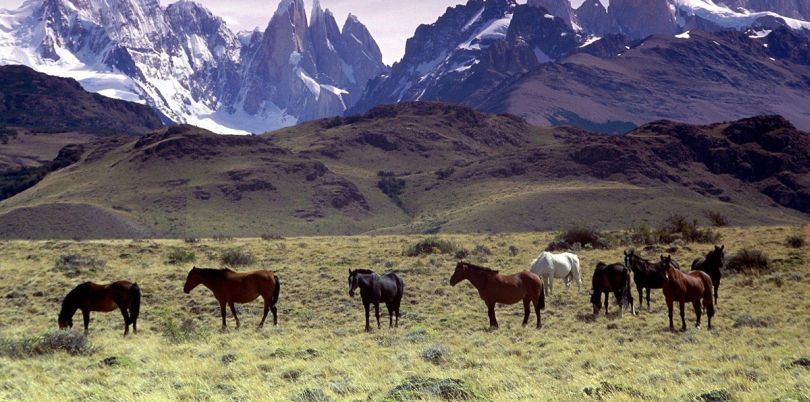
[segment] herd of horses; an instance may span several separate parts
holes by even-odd
[[[614,295],[619,307],[619,317],[626,308],[636,315],[631,286],[634,281],[642,305],[642,291],[646,290],[647,305],[650,310],[650,289],[662,289],[667,304],[670,330],[674,330],[673,313],[675,303],[679,304],[682,330],[686,330],[684,307],[686,303],[692,303],[696,316],[696,327],[700,326],[701,315],[705,308],[709,330],[714,315],[724,258],[724,246],[715,246],[708,254],[693,261],[691,272],[683,272],[671,256],[661,256],[659,261],[655,262],[642,258],[632,250],[624,252],[624,263],[598,263],[593,274],[591,302],[594,316],[598,315],[603,306],[602,297],[604,293],[604,309],[607,316],[609,295]],[[532,306],[536,315],[536,328],[542,328],[541,310],[545,309],[546,288],[551,295],[555,278],[562,278],[566,287],[576,280],[581,293],[582,282],[579,258],[571,253],[554,254],[545,251],[532,262],[529,270],[510,275],[502,274],[496,270],[459,260],[448,283],[453,286],[465,280],[472,284],[487,307],[490,328],[498,328],[495,310],[497,304],[512,305],[522,301],[524,308],[523,326],[527,326]],[[264,303],[263,315],[259,327],[263,326],[269,312],[273,313],[273,325],[278,325],[277,308],[281,284],[277,276],[271,271],[263,270],[247,273],[239,273],[229,269],[213,269],[193,267],[187,276],[183,291],[187,294],[200,285],[210,289],[219,304],[223,329],[227,328],[226,305],[230,308],[238,328],[240,324],[235,304],[252,302],[261,296]],[[60,329],[72,328],[72,318],[78,310],[82,311],[85,334],[89,331],[90,312],[109,312],[119,309],[124,319],[124,335],[129,334],[129,325],[136,333],[141,301],[141,290],[137,284],[126,281],[118,281],[105,286],[86,281],[70,291],[63,301],[58,320]],[[394,272],[381,275],[365,269],[350,270],[348,278],[349,297],[354,297],[358,288],[365,311],[365,330],[370,331],[370,308],[373,303],[378,328],[380,328],[380,303],[384,303],[389,311],[389,328],[398,326],[405,283],[401,277]]]

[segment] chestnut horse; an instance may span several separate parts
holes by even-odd
[[[671,256],[661,256],[661,266],[664,271],[665,279],[663,290],[668,309],[670,330],[674,330],[673,319],[673,303],[678,301],[682,325],[682,331],[686,330],[684,307],[685,303],[692,302],[696,316],[696,328],[699,328],[702,310],[701,305],[701,299],[707,312],[708,322],[708,329],[711,329],[711,320],[715,312],[712,295],[712,281],[707,273],[700,271],[692,271],[688,273],[684,273],[673,264]]]
[[[133,332],[137,333],[137,323],[140,307],[141,291],[137,284],[126,281],[119,281],[106,285],[102,285],[89,282],[82,283],[69,292],[63,301],[58,320],[59,329],[72,328],[73,324],[72,318],[77,310],[82,310],[84,329],[84,333],[88,334],[89,330],[90,312],[109,312],[119,309],[124,319],[124,335],[129,334],[129,325],[133,325]]]
[[[263,270],[247,273],[238,273],[229,269],[214,269],[193,267],[187,277],[184,287],[184,292],[188,294],[196,287],[201,284],[211,290],[220,306],[222,321],[222,329],[226,328],[226,303],[229,307],[236,321],[236,327],[239,328],[240,323],[234,303],[249,303],[262,296],[264,303],[263,317],[258,327],[262,328],[269,311],[273,313],[273,325],[277,325],[277,310],[276,305],[279,298],[280,282],[272,271]]]
[[[523,301],[524,307],[524,314],[523,327],[528,324],[530,313],[530,304],[534,304],[537,320],[536,328],[541,328],[541,315],[540,310],[545,308],[545,294],[542,280],[534,273],[526,271],[511,275],[502,275],[498,271],[468,263],[463,261],[459,261],[450,280],[452,287],[464,280],[469,280],[478,291],[479,295],[485,302],[487,306],[490,324],[490,328],[498,328],[495,312],[496,303],[511,305]]]
[[[714,246],[714,250],[709,252],[705,257],[701,257],[693,261],[692,266],[692,271],[702,271],[707,273],[711,277],[714,289],[714,305],[717,306],[719,286],[722,275],[721,270],[724,264],[724,245],[719,247]]]

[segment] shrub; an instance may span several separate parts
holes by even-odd
[[[254,263],[254,257],[249,253],[243,250],[239,249],[230,249],[223,252],[222,256],[220,257],[220,261],[225,265],[233,267],[244,266],[250,265]]]
[[[385,176],[377,183],[377,187],[393,201],[398,205],[403,204],[399,197],[403,193],[406,183],[404,179],[397,178],[395,177]]]
[[[769,320],[757,317],[754,317],[748,314],[744,314],[737,317],[733,325],[734,328],[745,327],[758,328],[769,327]]]
[[[806,243],[806,242],[804,237],[800,235],[791,235],[786,238],[786,244],[788,247],[796,249],[803,248]]]
[[[188,237],[184,239],[185,243],[190,244],[195,244],[200,242],[200,239],[198,238],[192,237]]]
[[[715,211],[708,211],[708,210],[703,212],[707,219],[716,227],[725,227],[729,225],[729,219],[723,214],[719,212]]]
[[[463,248],[458,250],[457,250],[454,256],[455,256],[456,259],[462,260],[467,258],[470,254],[469,250]]]
[[[54,270],[63,273],[69,277],[75,277],[79,275],[85,270],[94,271],[103,267],[106,266],[106,262],[102,260],[98,260],[93,258],[76,254],[71,254],[69,255],[60,255],[55,262]]]
[[[209,335],[207,331],[200,327],[191,319],[186,319],[179,325],[172,319],[168,319],[163,322],[161,326],[161,332],[163,336],[173,343],[180,343],[207,339]]]
[[[449,254],[454,253],[457,249],[454,243],[448,240],[444,240],[434,236],[422,240],[408,247],[403,253],[406,256],[411,257],[415,257],[423,255],[440,253],[438,254]]]
[[[492,254],[491,250],[486,246],[482,245],[476,245],[476,247],[474,248],[472,253],[477,256],[488,256]]]
[[[510,245],[509,248],[509,255],[512,257],[514,257],[518,255],[519,254],[519,250],[516,246],[512,245]]]
[[[453,167],[448,167],[448,168],[437,170],[435,173],[438,179],[440,180],[444,180],[450,177],[455,172],[455,168]]]
[[[197,258],[194,252],[181,249],[175,249],[170,251],[167,258],[169,264],[179,264],[192,262]]]
[[[708,228],[700,228],[696,219],[691,221],[684,216],[675,214],[665,219],[661,227],[658,231],[659,243],[668,244],[678,240],[695,243],[717,243],[721,238],[720,234]]]
[[[567,229],[561,233],[553,240],[548,244],[547,251],[555,251],[571,249],[575,248],[576,243],[580,247],[585,247],[589,245],[593,248],[605,249],[610,247],[609,241],[604,236],[601,232],[589,227],[580,225],[576,225]]]
[[[449,378],[442,379],[415,376],[407,378],[399,385],[388,392],[382,401],[442,400],[479,400],[484,399],[483,395],[476,389],[462,380]]]
[[[315,388],[308,388],[296,396],[291,398],[292,401],[297,402],[331,402],[334,400],[326,394],[323,390]]]
[[[741,249],[727,260],[725,266],[727,270],[739,273],[754,273],[766,271],[769,267],[769,258],[762,252],[755,249]]]
[[[450,351],[441,344],[436,344],[425,349],[420,353],[423,359],[434,364],[438,364],[444,362],[446,358]]]
[[[17,339],[0,339],[0,354],[14,358],[19,358],[39,355],[52,354],[61,351],[74,355],[85,355],[92,354],[95,350],[89,342],[86,336],[78,332],[58,330],[51,330],[39,336]]]
[[[266,241],[275,240],[284,240],[285,238],[284,236],[277,234],[263,234],[262,236],[261,234],[261,239]]]

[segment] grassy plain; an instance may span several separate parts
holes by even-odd
[[[790,249],[784,244],[786,236],[799,232],[809,238],[808,227],[722,228],[729,255],[746,246],[764,250],[772,261],[770,271],[755,276],[738,274],[723,278],[715,329],[670,333],[662,293],[654,292],[651,313],[644,308],[638,316],[592,318],[587,291],[564,290],[547,299],[543,329],[521,328],[521,306],[498,307],[500,330],[488,331],[485,307],[468,281],[451,288],[447,282],[455,263],[454,255],[403,256],[403,250],[423,236],[330,237],[216,240],[206,239],[194,244],[179,240],[41,241],[0,241],[0,340],[6,344],[54,329],[61,298],[74,286],[86,280],[98,282],[126,279],[138,282],[144,293],[139,335],[123,338],[120,313],[94,314],[89,339],[95,351],[77,356],[61,353],[13,357],[0,352],[0,400],[370,400],[479,398],[486,400],[693,400],[707,393],[736,400],[810,400],[810,369],[796,362],[810,357],[810,258],[809,247]],[[220,330],[217,304],[207,289],[199,288],[187,296],[181,289],[190,266],[218,266],[221,253],[236,247],[253,255],[256,263],[238,270],[265,268],[276,271],[281,279],[280,326],[255,330],[262,307],[259,301],[240,307],[243,328]],[[396,269],[407,282],[400,328],[364,332],[361,300],[348,298],[346,280],[348,268]],[[468,250],[485,245],[492,254],[470,256],[471,260],[509,272],[522,271],[554,235],[550,233],[492,235],[441,235]],[[107,262],[72,279],[53,268],[59,256],[78,254]],[[584,289],[590,290],[590,277],[597,261],[621,261],[622,249],[579,251],[584,269]],[[688,244],[672,254],[684,267],[712,246]],[[170,265],[168,256],[179,249],[194,253],[195,261]],[[644,254],[657,257],[659,249]]]

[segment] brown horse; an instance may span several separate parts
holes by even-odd
[[[90,312],[109,312],[119,309],[123,315],[125,327],[124,333],[125,337],[129,332],[129,324],[133,325],[133,332],[137,333],[137,323],[140,307],[141,291],[137,284],[126,281],[119,281],[106,285],[102,285],[89,282],[82,283],[69,292],[63,301],[58,320],[59,329],[72,328],[73,324],[72,318],[77,310],[82,310],[85,334],[89,333]]]
[[[686,330],[684,307],[685,303],[692,302],[696,316],[696,328],[699,328],[702,310],[701,305],[701,298],[707,311],[708,323],[708,329],[711,329],[711,320],[715,312],[712,295],[712,281],[707,273],[700,271],[692,271],[688,273],[684,273],[673,264],[671,256],[661,256],[661,266],[664,271],[665,279],[663,290],[668,309],[670,329],[674,331],[673,318],[673,303],[678,301],[682,325],[682,331]]]
[[[523,301],[524,307],[524,316],[523,325],[527,326],[530,313],[530,304],[534,304],[537,320],[536,328],[541,328],[541,315],[540,310],[545,308],[545,294],[542,280],[536,274],[526,271],[511,275],[501,275],[498,271],[464,262],[459,261],[449,282],[453,286],[464,280],[469,280],[478,291],[480,296],[485,302],[487,306],[490,324],[490,328],[498,328],[495,312],[496,303],[511,305]]]
[[[196,287],[201,284],[212,291],[220,306],[222,321],[222,329],[226,328],[226,304],[230,306],[231,311],[236,321],[236,327],[239,328],[240,323],[234,303],[249,303],[262,296],[264,303],[264,310],[262,319],[258,327],[263,326],[269,311],[273,313],[273,325],[277,325],[277,310],[276,305],[279,298],[280,282],[272,271],[263,270],[247,273],[238,273],[229,269],[213,269],[193,267],[187,277],[184,287],[184,292],[188,294]]]

